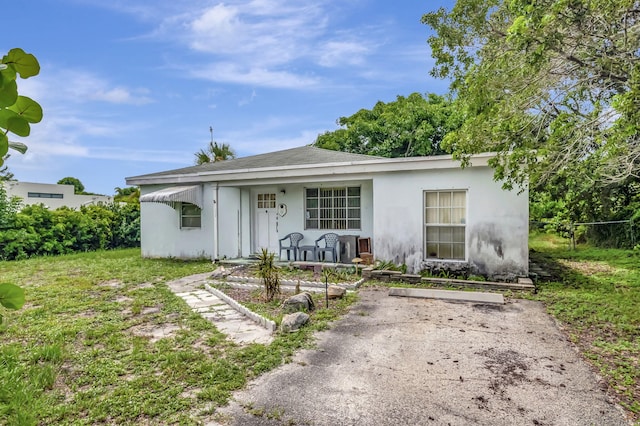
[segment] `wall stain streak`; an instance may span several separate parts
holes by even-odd
[[[521,242],[518,233],[508,226],[499,226],[495,223],[485,222],[473,226],[469,233],[470,242],[469,247],[469,260],[474,272],[496,279],[510,280],[526,274],[526,266],[521,265],[522,250],[520,248]]]

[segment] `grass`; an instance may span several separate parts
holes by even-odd
[[[356,298],[351,296],[324,309],[323,300],[317,300],[311,324],[297,333],[278,335],[270,346],[255,344],[241,347],[230,342],[210,323],[192,312],[182,300],[169,291],[165,283],[169,280],[214,269],[209,261],[141,259],[139,249],[132,249],[41,258],[0,263],[0,282],[12,282],[25,288],[27,303],[20,311],[2,311],[5,317],[0,332],[0,424],[23,425],[48,424],[199,424],[216,418],[216,408],[226,404],[234,390],[242,388],[251,379],[289,361],[296,350],[312,344],[311,334],[341,315]],[[534,234],[530,239],[531,258],[552,273],[553,279],[537,283],[540,291],[534,297],[544,302],[550,313],[563,323],[572,339],[607,381],[622,403],[639,420],[640,413],[640,253],[632,250],[599,249],[583,245],[571,251],[567,240],[547,234]],[[277,320],[277,306],[254,304],[251,308]],[[147,331],[160,327],[172,331],[154,339]],[[281,412],[263,414],[277,419]]]
[[[296,333],[277,335],[271,345],[254,344],[241,347],[227,340],[212,324],[190,310],[184,301],[172,293],[165,284],[169,280],[213,270],[212,262],[150,259],[141,259],[139,248],[42,258],[0,263],[0,282],[12,282],[25,288],[27,304],[19,311],[3,310],[4,322],[0,327],[0,424],[22,425],[51,424],[201,424],[216,417],[216,408],[227,404],[232,391],[242,388],[252,378],[289,361],[295,350],[312,344],[312,331],[324,328],[346,310],[352,298],[318,313],[309,326]],[[164,335],[154,337],[151,330],[166,330]]]
[[[622,405],[632,413],[636,421],[640,420],[640,268],[640,251],[613,249],[601,249],[580,244],[575,251],[570,249],[568,240],[549,234],[532,234],[530,239],[531,259],[545,267],[553,275],[549,282],[538,282],[539,291],[536,297],[545,303],[550,313],[565,325],[571,338],[599,371],[619,398]]]

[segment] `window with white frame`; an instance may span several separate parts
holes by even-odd
[[[430,259],[464,260],[466,247],[465,237],[466,225],[466,190],[453,190],[451,191],[424,191],[425,246],[425,258]]]
[[[337,187],[335,188],[305,188],[305,229],[336,230],[357,229],[361,229],[361,187]]]
[[[258,194],[257,197],[257,207],[258,209],[267,208],[276,208],[276,194],[274,193],[266,193],[264,194]]]
[[[187,203],[181,203],[180,210],[181,216],[180,218],[181,228],[201,228],[201,209],[197,206],[193,204]]]

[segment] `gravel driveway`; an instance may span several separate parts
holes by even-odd
[[[235,395],[235,402],[225,409],[227,424],[242,425],[530,425],[629,425],[622,410],[609,400],[601,383],[538,302],[511,299],[506,305],[487,305],[420,299],[389,297],[386,289],[361,289],[359,302],[344,319],[334,324],[331,330],[318,334],[318,349],[301,351],[292,362],[263,376]]]

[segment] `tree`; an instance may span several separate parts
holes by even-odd
[[[74,187],[74,193],[77,194],[85,194],[85,187],[79,179],[74,177],[64,177],[57,182],[57,184],[68,185],[73,185]]]
[[[18,75],[24,79],[37,75],[41,69],[35,56],[25,53],[22,49],[13,48],[0,60],[0,167],[2,167],[7,156],[9,147],[22,153],[26,152],[27,147],[22,143],[9,141],[8,133],[24,137],[28,136],[30,132],[30,123],[36,123],[42,120],[43,113],[39,104],[26,96],[19,96],[16,80]],[[23,289],[11,283],[0,283],[0,305],[8,309],[18,309],[22,307],[25,301]],[[0,185],[3,191],[0,195],[3,212],[9,212],[13,208],[10,202],[5,206],[6,195],[4,191],[4,186]],[[0,313],[0,324],[3,317]]]
[[[0,167],[0,182],[5,181],[11,181],[15,180],[14,174],[13,173],[9,171],[8,166],[4,165],[6,166]],[[9,156],[5,156],[5,161],[6,159]]]
[[[10,148],[23,153],[28,149],[24,143],[9,141],[8,133],[12,133],[18,136],[25,137],[30,134],[30,123],[37,123],[41,121],[43,115],[41,106],[29,97],[18,95],[16,79],[18,75],[24,79],[37,75],[40,69],[37,59],[31,54],[25,53],[22,49],[13,48],[0,60],[0,166],[2,166]]]
[[[459,123],[451,102],[443,97],[428,93],[426,98],[417,92],[406,97],[398,96],[394,102],[385,103],[380,101],[370,110],[362,109],[349,117],[338,118],[339,129],[319,135],[313,145],[327,149],[388,157],[424,156],[444,153],[440,145],[443,138],[448,132],[458,127]]]
[[[229,145],[223,143],[219,145],[217,142],[211,141],[206,148],[199,151],[195,153],[196,161],[194,162],[198,165],[215,162],[222,161],[235,158],[235,154]]]
[[[113,190],[115,190],[114,202],[137,203],[139,203],[140,191],[139,187],[127,187],[123,188],[117,187]]]
[[[640,45],[640,11],[636,0],[458,0],[451,12],[444,9],[425,14],[422,20],[436,31],[429,41],[436,63],[432,72],[434,76],[451,79],[451,92],[456,98],[465,122],[460,129],[449,134],[442,144],[466,162],[471,154],[494,150],[498,155],[492,162],[498,179],[504,179],[506,187],[529,182],[534,185],[547,181],[560,171],[578,174],[584,169],[582,162],[589,161],[590,176],[583,176],[593,182],[618,182],[640,174],[640,63],[637,52]]]

